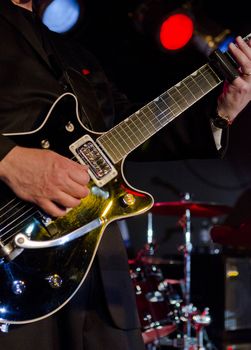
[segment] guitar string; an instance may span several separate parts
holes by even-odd
[[[172,108],[174,104],[168,106],[169,111],[173,111],[170,109]],[[182,93],[182,89],[183,91],[184,89],[181,85],[181,91]],[[185,91],[187,92],[189,90],[185,87]],[[113,141],[110,139],[110,133],[109,136],[109,141]],[[108,135],[103,136],[106,137],[108,137]],[[144,112],[144,107],[143,110],[140,110]],[[180,91],[179,93],[179,98],[180,96]],[[112,137],[114,138],[112,134],[111,137]],[[200,78],[202,78],[201,76]],[[184,81],[186,81],[185,79]],[[147,114],[146,112],[145,114]],[[161,96],[160,97],[161,99]],[[136,114],[137,116],[137,113]],[[162,128],[162,125],[161,126]],[[155,128],[156,130],[156,127]],[[102,136],[101,137],[102,139]],[[115,140],[116,142],[116,139]]]
[[[111,147],[113,146],[117,146],[117,140],[113,133],[111,136],[110,134],[104,136],[104,140],[106,138],[110,139],[108,141],[109,148],[115,155],[114,151],[114,147]],[[147,110],[145,113],[144,109],[143,109],[138,112],[135,113],[134,116],[136,119],[140,111],[141,113],[140,117],[145,116],[147,117]],[[122,125],[119,125],[118,128],[122,129],[122,126],[130,130],[130,126],[127,120],[124,121],[126,122]],[[152,121],[148,119],[146,121],[151,123],[153,127],[153,129],[155,132],[158,128],[156,125],[152,124]],[[134,126],[134,129],[136,125],[136,131],[137,131],[137,125],[134,121],[135,118],[131,118],[130,121]],[[131,129],[131,135],[136,136],[136,137],[137,138],[137,133],[136,135],[135,129],[133,132]],[[137,122],[141,122],[142,125],[143,123],[142,119],[137,118],[139,119],[135,121]],[[137,139],[136,140],[136,142],[135,146],[139,145],[138,144]],[[110,140],[113,145],[111,146],[109,144]],[[158,117],[160,117],[161,113],[158,113]],[[160,124],[159,127],[160,128],[162,127],[161,123],[158,124]],[[147,137],[150,135],[149,130],[148,133]],[[161,120],[156,120],[159,122],[161,122]],[[140,128],[140,133],[142,134],[141,130]],[[152,113],[152,112],[150,109],[151,115]],[[115,140],[115,143],[112,141]],[[150,104],[148,107],[150,108]],[[127,132],[127,136],[128,138],[128,134]],[[164,113],[165,111],[161,112]],[[119,157],[121,155],[120,153]]]
[[[1,225],[4,225],[6,221],[8,222],[12,217],[17,215],[18,213],[24,209],[26,209],[26,205],[25,202],[18,202],[20,203],[16,202],[18,203],[13,207],[11,208],[13,209],[11,214],[9,215],[1,221]],[[23,204],[23,206],[18,207],[19,204]],[[9,224],[5,225],[5,227],[9,226],[7,225]],[[11,210],[10,208],[9,211]],[[17,210],[14,210],[15,209]]]
[[[136,128],[137,128],[137,126],[134,121],[132,121]],[[147,117],[147,112],[145,112],[144,113]],[[170,107],[173,107],[171,106],[167,106],[170,110]],[[1,211],[6,205],[4,207],[0,208]],[[183,100],[184,99],[184,95],[182,95]],[[188,77],[183,80],[190,78]],[[187,91],[187,88],[184,90]],[[182,91],[182,87],[181,85],[181,89]],[[180,92],[178,92],[179,94],[180,96]],[[162,125],[159,126],[162,127]],[[6,214],[6,213],[7,212],[3,213]],[[7,204],[8,206],[8,203]]]
[[[0,208],[0,211],[4,209],[5,206],[9,204],[10,204],[11,201],[4,206],[4,207]],[[137,126],[134,121],[132,121],[136,128],[137,130]],[[170,109],[171,112],[171,109],[170,108],[173,106],[167,106],[168,109]],[[188,77],[183,80],[184,81],[189,78],[191,77]],[[144,113],[147,117],[147,112],[145,112]],[[180,96],[184,99],[184,95]],[[159,114],[162,114],[166,111],[164,111]],[[186,89],[188,88],[184,89],[186,91],[189,89]],[[196,85],[198,85],[197,82],[196,83],[195,81]],[[179,95],[181,95],[180,92],[179,93],[178,91]],[[139,132],[143,135],[141,131]],[[181,85],[181,89],[182,91],[182,87]],[[162,125],[159,126],[162,127]],[[74,159],[74,158],[75,157],[71,158]],[[163,119],[165,119],[164,117]],[[5,212],[4,214],[6,214]],[[175,87],[176,89],[176,86]],[[179,101],[180,103],[180,100]],[[151,114],[152,116],[152,113]],[[137,135],[136,136],[137,138]]]
[[[21,200],[16,197],[17,198],[15,198],[11,200],[1,208],[0,209],[1,210],[4,208],[8,207],[10,205],[15,201],[17,201],[17,202],[14,207],[17,207],[17,205],[24,203],[22,209],[27,209],[27,211],[18,216],[12,221],[6,225],[5,226],[4,228],[1,228],[2,222],[0,224],[0,239],[6,235],[7,233],[11,231],[11,229],[6,232],[5,230],[9,225],[14,224],[15,224],[12,229],[16,227],[20,224],[24,222],[26,219],[26,221],[30,218],[30,214],[29,216],[24,216],[32,209],[34,210],[33,215],[37,213],[42,217],[43,217],[41,214],[39,209],[32,205],[32,203],[25,203],[27,202]],[[13,207],[9,208],[7,211],[0,215],[0,217],[2,217],[13,210]],[[8,220],[16,214],[16,211],[8,215],[8,218],[4,219],[4,221]],[[72,156],[71,160],[76,160],[76,158]],[[19,220],[20,218],[24,218],[23,219],[20,223]],[[12,237],[14,235],[11,235],[8,239]],[[17,231],[15,234],[18,233]]]
[[[186,97],[186,94],[182,94],[184,92],[190,92],[192,93],[188,87],[186,86],[185,81],[192,79],[193,81],[193,86],[197,86],[202,92],[202,93],[201,97],[205,95],[205,94],[198,83],[200,82],[194,79],[193,75],[189,75],[191,76],[186,77],[180,84],[184,83],[184,86],[180,86],[177,85],[170,89],[166,92],[161,95],[160,98],[165,94],[168,94],[169,91],[174,88],[176,89],[176,95],[178,95],[178,98],[174,100],[172,95],[169,94],[173,100],[175,102],[171,105],[167,105],[163,98],[162,100],[167,109],[159,114],[158,116],[159,118],[159,115],[165,113],[169,108],[169,111],[173,113],[174,109],[173,108],[174,105],[177,105],[180,110],[181,110],[178,104],[182,99],[186,100],[184,96],[185,95]],[[200,73],[204,74],[203,75],[202,77],[199,73],[195,76],[196,78],[202,80],[201,78],[204,76],[209,84],[213,87],[215,87],[216,86],[212,86],[207,78],[207,75],[212,77],[212,71],[208,70],[207,70],[203,73],[202,68],[196,72]],[[163,127],[162,122],[168,120],[165,114],[163,117],[162,115],[160,120],[158,120],[161,123],[158,127],[154,125],[153,124],[154,129]],[[148,119],[148,115],[152,116],[154,114],[153,113],[149,107],[150,113],[144,110],[144,106],[141,111],[142,112],[143,110],[143,115]],[[137,126],[137,125],[133,119],[131,119],[134,125],[135,128],[136,126],[136,131],[139,130],[141,135],[145,138],[145,136],[142,132]],[[1,211],[13,202],[16,199],[12,199],[0,209],[0,211]],[[148,104],[152,107],[152,106],[156,108],[156,107],[160,110],[157,104],[154,104],[155,101],[153,101]],[[22,214],[22,215],[16,218],[12,223],[20,219],[24,214]],[[176,117],[176,115],[172,116],[168,118],[172,119]],[[10,211],[10,209],[6,209],[8,210],[2,215],[6,215],[6,213]],[[133,135],[137,137],[137,134],[131,130],[133,133]],[[194,96],[195,101],[197,100],[197,96]],[[140,120],[141,124],[144,125],[143,121]],[[210,69],[210,67],[209,66],[205,67]],[[38,212],[38,210],[37,209],[34,213]],[[151,119],[149,123],[152,123]],[[127,133],[123,133],[126,135],[127,137]],[[70,159],[74,159],[76,157],[74,157]],[[3,234],[6,235],[6,232]],[[4,236],[0,236],[0,238],[2,237]],[[129,127],[128,125],[125,126]],[[180,98],[181,95],[181,100]],[[189,103],[188,106],[189,108]],[[123,145],[122,148],[123,150]],[[179,90],[178,89],[179,86]]]
[[[187,81],[191,84],[203,91],[200,94],[199,98],[203,97],[204,95],[214,88],[221,82],[219,78],[215,73],[210,66],[206,65],[203,68],[197,71],[197,75],[194,77],[193,75],[189,76],[182,81],[183,85],[179,86],[179,90],[177,92],[177,85],[161,95],[159,99],[166,104],[164,99],[162,97],[169,92],[174,88],[176,89],[176,96],[178,96],[177,101],[180,102],[185,97],[180,93],[184,92],[192,94],[185,84]],[[163,113],[163,116],[156,121],[161,123],[159,127],[153,124],[154,131],[163,127],[163,122],[170,121],[174,119],[178,115],[170,116],[166,116],[166,112],[177,113],[173,107],[174,103],[167,105],[167,108],[161,113],[157,113],[159,118]],[[113,141],[114,135],[108,132],[100,137],[102,142],[104,140],[104,146],[109,148],[110,151],[112,151],[116,158],[117,156],[115,152],[118,140],[115,137],[115,142]],[[145,115],[148,119],[148,113],[145,107],[151,107],[154,102],[151,102],[140,110],[138,112],[141,112],[140,116]],[[207,86],[205,93],[201,88],[200,82],[206,80]],[[127,129],[130,128],[126,119],[124,124],[118,124],[117,128],[127,127]],[[195,95],[192,102],[186,103],[186,108],[190,107],[190,105],[197,101],[197,97]],[[134,120],[137,116],[137,111],[130,120]],[[121,155],[121,152],[119,152],[118,157],[126,155],[126,154]],[[134,136],[135,132],[131,130],[131,134]],[[152,113],[151,108],[147,108],[150,110],[150,116]],[[156,109],[157,104],[153,105]],[[211,81],[207,78],[211,78]],[[135,149],[136,147],[139,145],[135,145]]]
[[[22,212],[22,213],[18,215],[18,220],[21,219],[21,220],[27,216],[25,215],[31,211],[31,209],[35,213],[37,209],[35,207],[29,206],[24,206],[22,207],[28,210]],[[11,222],[11,218],[8,218],[8,223],[4,225],[4,230],[6,231],[0,230],[1,236],[2,238],[5,234],[7,229],[8,230],[9,230],[9,226],[16,222],[17,220],[17,219],[15,216],[14,219],[13,218]],[[13,212],[12,219],[15,214]]]

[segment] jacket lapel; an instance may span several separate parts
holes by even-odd
[[[20,34],[24,36],[25,38],[37,53],[42,59],[49,67],[51,69],[52,69],[51,65],[45,52],[36,34],[32,29],[29,24],[23,17],[19,15],[17,6],[13,5],[10,0],[1,0],[0,9],[0,16],[2,16],[16,28]]]

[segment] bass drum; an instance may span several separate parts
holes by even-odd
[[[137,264],[129,261],[130,273],[131,278],[135,292],[137,307],[142,329],[143,338],[145,343],[150,343],[175,331],[176,327],[175,324],[171,321],[172,307],[168,300],[167,293],[159,288],[164,280],[162,272],[157,266],[146,264]]]

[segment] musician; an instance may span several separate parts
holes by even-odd
[[[74,92],[80,103],[80,113],[84,124],[89,128],[104,130],[114,124],[114,114],[124,117],[129,113],[130,107],[123,95],[118,95],[108,82],[103,72],[93,57],[82,48],[74,47],[46,29],[39,21],[31,0],[1,0],[0,23],[0,44],[1,48],[0,65],[0,144],[0,179],[21,199],[35,204],[51,216],[56,217],[65,215],[66,209],[78,206],[81,198],[88,196],[88,167],[72,161],[50,150],[44,150],[22,147],[4,134],[34,130],[39,126],[54,101],[65,92]],[[108,349],[131,350],[144,350],[133,290],[128,272],[127,258],[121,237],[116,225],[112,224],[106,230],[87,278],[83,285],[69,302],[54,315],[26,325],[10,327],[10,333],[0,335],[1,350],[33,350],[35,346],[37,350],[86,350]],[[206,114],[186,130],[181,120],[164,131],[160,137],[166,159],[189,157],[214,157],[221,147],[220,142],[222,130],[213,126],[213,133]],[[223,91],[218,100],[217,114],[226,120],[227,127],[251,99],[251,43],[245,43],[239,36],[236,40],[237,46],[230,44],[230,50],[240,65],[240,76],[230,84],[226,83]],[[92,72],[88,78],[80,75],[84,63]],[[154,154],[154,144],[148,154]],[[74,75],[65,74],[69,69]]]

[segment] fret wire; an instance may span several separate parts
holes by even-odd
[[[97,139],[97,141],[101,139],[102,137],[102,140],[101,145],[105,145],[106,149],[107,147],[111,158],[115,159],[119,158],[118,157],[116,153],[116,150],[112,141],[111,142],[111,137],[109,133],[107,132]]]
[[[146,140],[152,135],[184,111],[220,83],[220,79],[210,66],[206,64],[198,70],[193,73],[152,101],[124,121],[119,124],[105,134],[106,136],[102,135],[97,140],[104,148],[108,147],[111,150],[110,142],[114,139],[118,138],[118,140],[122,137],[121,134],[113,136],[114,129],[117,134],[117,129],[121,129],[125,135],[124,138],[127,143],[127,148],[122,150],[125,151],[133,145],[133,149]],[[123,158],[122,152],[113,152],[117,161]],[[133,125],[136,129],[132,128]]]
[[[141,118],[143,117],[144,119],[145,115],[145,112],[144,114],[143,110],[140,110],[136,112],[131,119],[127,120],[127,124],[130,123],[136,126],[136,130],[140,131],[141,137],[138,133],[138,135],[130,128],[130,129],[133,133],[133,135],[137,137],[137,142],[134,146],[134,148],[138,147],[141,143],[145,141],[150,135],[149,129],[148,131],[146,128],[146,127]],[[146,135],[142,132],[142,128],[140,128],[140,126],[141,124],[147,133],[147,135]],[[147,118],[143,120],[149,121],[149,119]]]
[[[157,101],[155,100],[149,103],[141,109],[142,113],[144,113],[144,115],[150,122],[150,126],[151,124],[153,128],[153,132],[156,128],[154,123],[153,125],[153,123],[152,117],[153,115],[157,117],[160,113],[160,109],[157,104]],[[156,117],[157,121],[159,120]],[[150,114],[149,112],[150,110]]]
[[[189,104],[187,100],[183,94],[182,95],[178,88],[178,85],[175,85],[175,88],[179,96],[181,96],[181,99],[178,101],[184,101],[179,103],[182,105],[182,109],[185,110],[188,106],[189,108]]]
[[[132,138],[136,139],[137,145],[138,145],[140,141],[139,137],[133,129],[132,130],[130,126],[130,130],[132,131],[132,135],[131,133],[130,138]],[[134,121],[135,115],[133,115],[130,119],[130,121],[129,122],[135,125]],[[116,130],[118,129],[120,125],[125,125],[125,124],[124,120],[122,123],[118,124],[115,128]],[[128,154],[126,153],[128,152],[124,153],[124,154]]]
[[[186,91],[186,96],[189,96],[189,104],[191,105],[192,102],[196,101],[197,98],[196,97],[193,93],[188,86],[189,86],[189,81],[186,85],[186,81],[188,81],[188,77],[182,81],[183,85],[184,87],[185,85]]]
[[[154,115],[155,116],[154,120],[153,118],[149,118],[151,124],[153,128],[153,129],[155,133],[158,129],[159,131],[159,126],[161,126],[159,119],[160,114],[164,112],[163,111],[160,113],[159,109],[156,105],[156,102],[151,102],[153,103],[148,104],[146,109],[145,110],[145,114],[148,115],[149,114],[149,116],[150,117]],[[157,113],[156,110],[156,106],[157,108]],[[150,112],[150,114],[148,112],[149,110]]]
[[[113,138],[116,142],[117,141],[115,133],[120,136],[118,138],[121,142],[121,137],[118,131],[117,130],[119,127],[120,129],[123,123],[124,126],[124,121],[121,122],[121,123],[115,126],[112,130],[107,132],[103,138],[104,135],[103,135],[98,139],[104,147],[108,147],[109,148],[108,152],[109,154],[109,150],[112,151],[112,155],[111,153],[110,155],[114,162],[116,162],[121,159],[127,154],[128,154],[128,151],[125,152],[125,149],[121,150],[123,151],[122,153],[120,148],[120,150],[116,149],[114,149],[113,146],[117,147],[116,146],[112,140]],[[137,147],[139,143],[140,142],[137,142]],[[133,134],[134,136],[136,135],[134,134]],[[111,144],[112,142],[112,146]]]
[[[165,102],[168,105],[169,113],[171,112],[172,114],[176,115],[181,111],[180,106],[177,110],[177,104],[173,103],[174,100],[172,96],[171,95],[170,90],[166,93],[161,95],[161,97]]]
[[[133,136],[137,138],[136,142],[137,143],[133,145],[133,148],[135,148],[140,144],[142,143],[142,137],[139,138],[139,134],[138,136],[131,128],[129,124],[130,123],[137,127],[139,126],[135,123],[139,122],[145,127],[143,123],[137,114],[134,114],[130,119],[125,122],[125,121],[122,122],[120,126],[121,127],[125,125],[131,132],[130,139],[131,141]],[[138,130],[144,138],[143,141],[147,139],[149,136],[149,131],[147,137],[142,132],[139,128],[137,128]],[[128,154],[128,151],[126,151],[126,153],[124,155]],[[107,145],[107,143],[105,140],[105,144]],[[141,115],[143,115],[142,113]],[[116,127],[115,128],[116,130]],[[133,141],[134,143],[134,140]]]
[[[147,111],[149,107],[147,105],[147,108],[144,107],[144,108],[140,110],[142,118],[141,117],[141,122],[144,127],[146,128],[148,135],[148,137],[152,135],[155,131],[156,129],[151,119],[152,115],[153,112],[148,113]]]
[[[183,108],[181,108],[179,109],[181,110],[176,112],[176,114],[179,114],[180,111],[182,112],[187,108],[189,107],[191,103],[191,98],[193,102],[194,100],[194,96],[188,88],[184,82],[182,82],[179,89],[182,94],[181,95],[184,98],[180,99],[180,95],[178,95],[177,94],[177,87],[175,87],[175,91],[171,92],[173,93],[173,98],[182,106],[183,104]],[[184,99],[185,101],[185,107],[184,107]],[[181,103],[182,101],[183,103]]]
[[[182,107],[182,111],[183,109],[188,107],[190,103],[187,98],[187,93],[188,89],[187,88],[183,83],[179,83],[179,85],[174,86],[172,93],[173,93],[173,96],[177,102],[178,102],[180,106],[183,106],[185,103],[185,107]],[[181,109],[180,107],[179,111]]]
[[[117,134],[119,134],[118,140],[120,145],[121,145],[123,152],[123,153],[127,153],[128,152],[130,148],[128,148],[129,146],[127,142],[127,135],[124,130],[124,128],[122,124],[119,124],[116,130]],[[124,138],[123,136],[124,133]]]
[[[168,106],[168,109],[171,110],[171,106],[175,106],[175,109],[177,105],[175,104],[177,103],[174,103],[170,106],[171,105],[167,104],[164,98],[164,96],[160,95],[160,98],[159,96],[157,103],[158,101],[158,106],[163,104],[165,107]],[[171,94],[170,88],[168,92],[169,94],[170,96]],[[163,108],[161,108],[161,112],[163,112]]]
[[[156,98],[156,99],[152,101],[153,102],[149,104],[148,107],[156,107],[157,110],[156,111],[158,115],[163,112],[163,109],[161,105],[162,105],[162,101],[160,97]]]
[[[210,85],[212,84],[206,84],[210,86],[209,87],[204,85],[204,86],[202,87],[206,90],[202,90],[201,86],[204,84],[202,84],[200,83],[199,85],[199,81],[203,81],[203,82],[205,85],[205,79],[201,79],[201,78],[203,74],[201,72],[199,77],[195,76],[197,77],[192,77],[192,78],[194,82],[200,89],[202,93],[203,96],[212,86]],[[197,81],[198,79],[198,83]]]
[[[117,131],[117,129],[118,129],[120,125],[124,125],[125,123],[123,120],[122,122],[114,127],[113,130]],[[137,136],[133,130],[131,128],[132,133],[130,137],[133,136],[137,138],[137,144],[139,140]],[[130,119],[130,122],[134,124],[133,121],[133,120],[135,117],[135,115],[133,114]],[[109,131],[108,132],[109,134]]]
[[[190,87],[191,87],[191,91],[197,100],[198,99],[204,95],[205,91],[202,90],[197,81],[201,80],[200,79],[201,74],[199,72],[196,76],[191,75],[191,79],[187,81],[188,87],[190,91]]]
[[[208,70],[207,69],[208,73],[206,77],[206,73],[207,73],[205,70],[205,74],[202,72],[203,75],[208,82],[211,86],[211,87],[215,87],[216,86],[222,81],[215,73],[209,65],[207,66]],[[214,85],[211,84],[209,80],[211,77],[211,79],[216,77],[217,81],[213,80]]]
[[[192,74],[191,77],[193,85],[194,88],[198,91],[199,91],[204,94],[206,91],[203,90],[203,83],[205,82],[205,78],[204,78],[202,73],[200,70],[196,73],[198,74]]]
[[[175,111],[171,109],[169,104],[167,104],[164,98],[165,95],[167,95],[167,93],[165,93],[161,95],[160,98],[163,102],[163,103],[166,107],[165,111],[164,109],[164,114],[162,115],[160,120],[162,125],[164,124],[165,126],[166,122],[170,119],[170,113],[173,114],[174,112]],[[173,115],[176,115],[177,111],[176,113]]]
[[[166,103],[165,98],[166,96],[170,96],[169,91],[169,90],[167,91],[163,93],[157,98],[153,101],[156,106],[159,108],[162,114],[163,112],[163,108],[160,109],[159,107],[159,105],[163,105],[164,104],[171,113],[172,110],[172,106],[176,105],[175,104],[175,102],[174,104],[172,99],[171,101],[171,105],[170,103]]]
[[[161,97],[164,103],[167,107],[163,112],[161,116],[160,114],[160,119],[159,119],[161,123],[162,127],[166,125],[171,120],[176,117],[177,114],[180,113],[180,109],[175,111],[175,109],[170,109],[170,108],[165,101],[165,100],[162,95],[162,97]]]
[[[158,122],[158,118],[160,113],[158,108],[157,107],[154,103],[150,103],[143,109],[142,110],[143,116],[144,114],[144,119],[148,121],[148,123],[151,128],[151,132],[155,132],[156,130],[155,119],[154,121],[155,117],[157,119],[156,122]],[[154,114],[154,119],[153,119],[152,115],[153,116]]]
[[[172,86],[169,90],[169,95],[170,95],[172,100],[173,100],[175,105],[177,106],[180,111],[181,111],[181,109],[178,104],[175,100],[172,95],[172,92],[174,89]]]
[[[127,142],[130,142],[131,144],[130,148],[135,146],[135,144],[133,138],[134,134],[132,129],[130,128],[129,123],[128,121],[128,123],[124,122],[123,124],[123,128],[122,129],[124,133],[126,136]]]
[[[143,123],[142,118],[144,118],[144,120],[148,121],[148,118],[145,119],[145,116],[143,112],[141,111],[139,111],[135,113],[135,118],[132,118],[132,121],[137,127],[143,137],[144,141],[148,136],[149,138],[149,131],[146,127],[145,123]],[[146,134],[146,136],[144,132],[148,133]]]
[[[153,125],[154,133],[153,131],[152,135],[162,128],[162,124],[160,122],[159,118],[161,114],[162,113],[158,113],[157,117],[155,114],[155,119],[152,118],[148,120],[152,121],[151,122],[152,127]],[[152,111],[150,109],[150,104],[148,107],[148,110]],[[152,116],[154,114],[152,113],[148,116]],[[147,111],[142,113],[145,113],[143,114],[147,113]]]
[[[156,111],[150,113],[147,113],[148,107],[149,104],[153,104],[152,103],[151,101],[150,103],[138,110],[135,114],[136,115],[139,120],[140,118],[141,123],[144,127],[149,133],[149,128],[153,128],[154,129],[151,118],[152,114],[152,113],[156,114]],[[146,126],[147,124],[147,128]]]
[[[160,112],[158,115],[158,120],[157,118],[158,124],[159,125],[155,125],[154,128],[155,129],[154,133],[155,133],[161,129],[162,129],[166,122],[167,118],[167,114],[165,114],[166,110],[163,110],[161,114]],[[165,123],[162,122],[164,121]]]
[[[118,150],[120,154],[121,155],[126,154],[125,149],[123,143],[124,145],[124,141],[121,137],[121,134],[118,129],[120,128],[120,124],[118,125],[116,125],[118,126],[114,128],[113,132],[112,137],[115,141],[116,142],[113,142],[116,147],[116,150]]]
[[[135,125],[136,129],[136,131],[137,129],[142,136],[140,136],[139,134],[138,140],[141,141],[142,137],[143,135],[144,140],[145,139],[145,135],[142,133],[141,129],[138,125],[138,123],[142,123],[140,122],[140,118],[141,114],[139,110],[138,113],[137,111],[134,115],[134,118],[131,118],[132,123]]]
[[[133,118],[129,119],[126,119],[123,124],[125,128],[128,131],[126,132],[128,139],[132,143],[132,147],[136,147],[134,146],[138,145],[138,141],[139,141],[132,128],[132,125],[134,125]]]
[[[160,98],[166,108],[165,111],[167,115],[170,113],[172,113],[172,111],[170,107],[166,102],[164,98],[164,95],[166,95],[166,93],[164,93],[160,95]]]
[[[202,70],[202,74],[205,80],[206,79],[211,85],[210,81],[212,81],[213,84],[212,87],[218,86],[217,85],[222,82],[222,80],[213,70],[208,64],[206,68]]]

